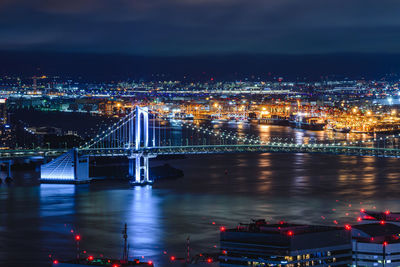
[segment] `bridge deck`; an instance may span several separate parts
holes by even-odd
[[[159,155],[171,155],[194,154],[211,154],[255,152],[262,153],[274,152],[293,153],[316,153],[341,154],[367,156],[400,157],[400,149],[394,148],[348,146],[303,144],[303,145],[284,143],[276,143],[278,144],[256,145],[213,145],[191,146],[166,146],[146,148],[142,148],[138,150],[122,148],[108,148],[80,149],[79,152],[82,155],[97,156],[128,156],[134,153],[143,153]],[[0,159],[15,158],[43,157],[46,156],[55,157],[67,152],[65,149],[45,149],[41,150],[0,150]]]

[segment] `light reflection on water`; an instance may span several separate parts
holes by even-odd
[[[141,256],[145,255],[151,258],[159,253],[153,251],[161,246],[160,239],[162,235],[161,231],[163,228],[160,212],[161,199],[156,195],[154,195],[151,186],[146,186],[144,187],[135,187],[132,192],[133,196],[131,203],[126,203],[132,207],[128,212],[127,217],[129,228],[128,235],[134,249],[134,255],[139,255]]]
[[[361,208],[400,211],[398,198],[400,165],[398,159],[313,154],[264,154],[197,155],[182,159],[167,161],[172,165],[183,170],[185,178],[158,182],[152,187],[141,187],[131,188],[128,184],[49,185],[27,184],[23,181],[37,180],[38,172],[15,172],[16,185],[9,187],[3,184],[0,189],[0,265],[25,266],[27,261],[42,262],[36,266],[45,266],[49,254],[70,258],[75,257],[75,246],[71,230],[82,234],[81,248],[94,255],[103,254],[119,258],[122,254],[122,228],[127,222],[131,256],[154,260],[160,266],[166,266],[170,255],[184,256],[186,238],[190,236],[193,253],[218,250],[218,228],[222,225],[234,227],[239,222],[247,222],[251,219],[264,218],[268,220],[287,220],[301,223],[332,224],[335,219],[339,224],[354,223],[357,216],[357,211]],[[293,130],[289,128],[259,125],[262,140],[272,135],[299,140],[305,137],[325,138],[327,134]],[[242,135],[248,126],[243,124],[239,129]],[[20,257],[22,248],[26,257]]]

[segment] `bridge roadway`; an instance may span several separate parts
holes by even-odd
[[[2,149],[4,150],[0,150],[0,159],[12,159],[23,158],[44,157],[54,157],[59,156],[69,151],[71,149],[11,149]]]
[[[244,145],[213,145],[191,146],[167,146],[136,150],[124,149],[89,149],[79,150],[79,153],[83,155],[98,156],[128,156],[135,153],[143,153],[153,155],[174,155],[197,154],[213,154],[236,153],[246,153],[250,152],[255,153],[270,153],[274,152],[279,153],[318,153],[342,155],[368,156],[389,157],[400,157],[400,149],[364,147],[329,145],[316,145],[312,144],[302,145],[282,143],[275,143],[277,144],[259,145],[250,144]]]
[[[196,154],[213,154],[236,153],[245,153],[249,152],[256,153],[268,153],[272,152],[289,153],[313,153],[336,154],[362,156],[395,157],[400,157],[400,149],[394,148],[347,146],[319,144],[307,144],[272,143],[268,144],[249,144],[227,145],[207,145],[185,146],[163,146],[159,147],[143,148],[139,150],[119,148],[92,148],[78,149],[80,155],[87,155],[97,157],[124,156],[129,156],[135,153],[141,153],[159,155],[173,155]],[[7,159],[39,157],[57,157],[69,151],[65,149],[32,149],[28,150],[18,149],[13,150],[0,150],[0,159]]]

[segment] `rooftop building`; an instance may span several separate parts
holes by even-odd
[[[231,229],[221,228],[220,240],[221,248],[220,266],[288,266],[292,267],[297,266],[347,266],[351,265],[351,235],[349,230],[343,227],[290,224],[283,222],[276,224],[270,224],[263,220],[259,220],[249,224],[240,224],[237,228]]]
[[[353,266],[363,267],[364,266],[385,266],[389,267],[394,266],[400,266],[400,242],[399,238],[400,234],[400,226],[389,223],[382,223],[361,224],[353,226],[352,231]]]
[[[373,223],[382,223],[380,224],[388,223],[395,224],[399,226],[400,226],[400,213],[395,213],[388,210],[384,212],[381,212],[367,211],[363,209],[360,212],[360,216],[358,219],[359,222],[363,224],[366,223],[370,224]]]

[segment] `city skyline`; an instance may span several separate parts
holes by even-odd
[[[361,267],[377,266],[400,267],[400,182],[400,21],[398,0],[251,0],[35,0],[0,0],[0,172],[0,266],[81,267],[97,266],[110,267],[146,266],[150,267],[323,266]]]

